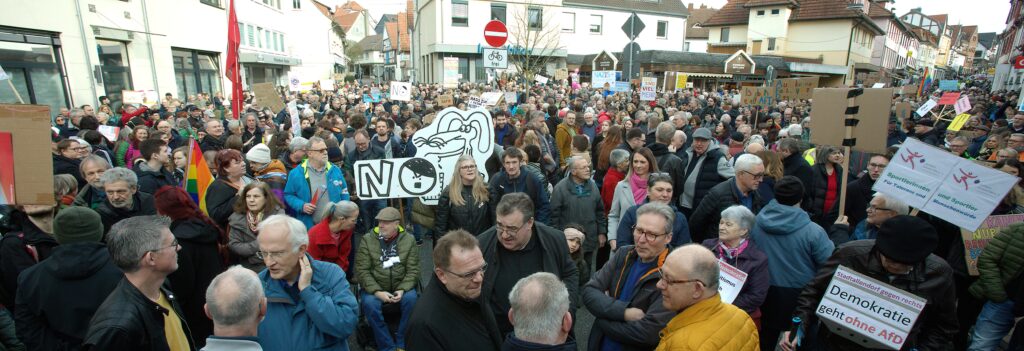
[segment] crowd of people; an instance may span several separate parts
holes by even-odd
[[[640,95],[556,83],[528,85],[502,79],[492,84],[463,83],[451,90],[435,84],[414,84],[410,101],[389,100],[386,85],[348,83],[301,92],[280,91],[282,102],[294,103],[298,113],[259,106],[248,92],[236,119],[220,94],[177,99],[169,93],[158,106],[111,105],[109,99],[57,112],[53,120],[54,205],[11,205],[0,223],[0,350],[348,350],[350,335],[360,334],[378,350],[575,350],[584,346],[589,350],[849,350],[865,348],[821,325],[814,312],[839,264],[928,300],[902,347],[906,350],[996,350],[1024,312],[1024,223],[1001,231],[978,258],[978,277],[968,274],[960,228],[938,217],[914,211],[901,199],[871,190],[901,143],[911,137],[1018,177],[1024,175],[1024,112],[1015,109],[1016,93],[965,87],[973,115],[959,131],[946,130],[950,120],[933,114],[889,117],[887,154],[870,154],[811,142],[814,129],[836,127],[812,124],[811,100],[791,99],[764,106],[743,105],[734,86],[659,92],[654,101],[640,101]],[[514,93],[485,108],[492,118],[495,151],[484,164],[464,154],[434,206],[412,198],[360,199],[353,173],[355,162],[418,156],[412,135],[432,123],[449,96],[453,107],[466,110],[471,97],[487,92]],[[200,153],[215,178],[201,199],[187,192],[189,168]],[[735,300],[726,303],[719,296],[720,265],[728,265],[748,274]],[[1024,214],[1024,189],[1018,182],[991,215]],[[573,328],[583,310],[595,318],[588,332]],[[1024,350],[1024,328],[1016,328],[1008,348]],[[935,94],[895,97],[914,108]],[[114,136],[101,134],[101,126],[121,128]],[[431,251],[432,264],[420,261],[421,249]]]

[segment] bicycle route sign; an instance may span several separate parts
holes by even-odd
[[[508,63],[507,50],[503,49],[484,48],[482,53],[483,57],[484,68],[507,69]]]

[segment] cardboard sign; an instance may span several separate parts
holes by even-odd
[[[948,92],[942,94],[938,102],[939,105],[951,105],[955,104],[960,97],[961,94],[958,92]]]
[[[947,128],[947,130],[952,131],[960,131],[965,123],[972,116],[965,113],[963,113],[956,116],[952,122]]]
[[[108,141],[112,143],[117,142],[120,129],[119,127],[103,125],[99,125],[98,132],[105,137]]]
[[[656,78],[650,77],[643,77],[640,92],[640,101],[652,101],[656,99],[656,82],[657,82]]]
[[[865,348],[899,350],[902,346],[926,304],[926,300],[857,272],[844,266],[838,266],[816,310],[816,314],[835,334],[855,342]]]
[[[803,77],[801,78],[795,78],[797,85],[796,92],[792,95],[786,98],[789,99],[802,99],[804,100],[813,98],[813,91],[818,87],[819,81],[819,77]]]
[[[936,106],[938,105],[938,104],[935,100],[929,99],[918,108],[915,112],[918,116],[924,117],[928,113]]]
[[[547,77],[537,74],[536,74],[534,78],[536,82],[540,84],[545,85],[547,84],[549,79]]]
[[[943,91],[954,91],[959,90],[959,82],[956,80],[940,80],[939,85],[939,89]]]
[[[565,68],[560,68],[555,71],[554,78],[557,80],[566,80],[568,77],[568,70]]]
[[[276,89],[273,83],[257,83],[252,86],[255,96],[253,102],[259,106],[270,108],[275,114],[285,109],[286,106]]]
[[[901,121],[908,118],[912,118],[913,108],[911,104],[906,102],[896,103],[894,111],[897,119]]]
[[[912,138],[907,138],[871,189],[902,199],[909,205],[971,231],[976,230],[1018,180],[1018,178],[962,158]]]
[[[776,99],[772,88],[764,87],[755,87],[745,86],[741,88],[741,104],[746,105],[751,105],[765,107],[769,107],[775,105]]]
[[[407,82],[402,82],[392,81],[390,84],[390,95],[392,100],[405,101],[409,101],[411,98],[411,83]]]
[[[426,205],[435,205],[443,188],[447,185],[458,171],[455,167],[458,158],[464,154],[471,154],[479,166],[483,165],[493,152],[494,131],[490,113],[484,109],[460,110],[451,106],[438,113],[433,122],[416,132],[410,139],[417,148],[416,156],[408,158],[357,161],[354,166],[356,192],[361,199],[383,199],[409,197],[419,197]],[[488,175],[484,172],[479,175],[486,181]]]
[[[984,220],[981,226],[976,230],[972,232],[961,228],[962,239],[964,244],[966,264],[970,275],[975,276],[979,275],[977,264],[978,259],[990,240],[996,236],[1003,229],[1008,227],[1012,224],[1024,222],[1024,214],[1016,214],[1012,215],[1006,215],[990,216]]]
[[[853,117],[859,120],[859,124],[853,129],[852,137],[856,139],[856,144],[853,149],[864,152],[884,154],[886,150],[888,123],[892,101],[892,89],[863,89],[863,94],[855,97],[852,106],[848,101],[848,94],[855,89],[841,88],[819,88],[814,91],[812,108],[814,120],[817,126],[811,136],[811,143],[818,145],[842,145],[845,134],[846,109],[853,106],[858,106],[858,113]]]
[[[437,97],[436,102],[440,107],[447,107],[453,105],[454,101],[453,100],[453,96],[445,94],[447,95],[442,95]]]
[[[959,98],[954,105],[955,113],[959,114],[967,112],[972,108],[969,97],[965,95]]]
[[[122,102],[128,104],[139,104],[149,106],[160,104],[160,98],[158,93],[154,90],[122,90]]]
[[[12,145],[13,163],[10,168],[14,169],[14,197],[19,205],[37,204],[42,205],[51,205],[55,203],[53,188],[53,175],[50,131],[51,115],[49,106],[43,105],[9,104],[0,104],[0,131],[12,133]]]
[[[609,88],[615,84],[616,78],[616,71],[593,71],[592,74],[592,86],[595,88]]]
[[[720,273],[719,294],[722,302],[731,304],[739,294],[747,278],[748,274],[729,264],[719,260]]]

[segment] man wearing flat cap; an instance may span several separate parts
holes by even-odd
[[[914,137],[923,142],[937,147],[942,147],[943,139],[938,132],[934,127],[934,120],[930,118],[922,118],[915,123],[914,130]]]
[[[363,313],[372,329],[379,350],[406,349],[405,339],[407,321],[418,298],[418,293],[415,289],[419,273],[419,250],[412,235],[400,225],[401,216],[398,210],[392,207],[386,207],[377,214],[378,225],[365,234],[357,247],[355,258],[354,274],[361,286],[361,297],[360,306]],[[401,318],[397,334],[392,334],[384,319],[382,311],[384,305],[397,304],[401,311]]]
[[[855,271],[927,300],[926,305],[906,338],[903,349],[934,350],[952,349],[953,336],[957,334],[956,300],[952,269],[945,261],[932,253],[938,244],[938,236],[934,228],[925,220],[901,214],[886,221],[881,226],[875,240],[858,240],[841,245],[802,292],[794,316],[802,318],[804,326],[817,324],[815,312],[838,266],[842,265]],[[861,350],[865,348],[821,326],[818,330],[819,341],[829,350]],[[786,332],[779,345],[785,350],[795,350]]]

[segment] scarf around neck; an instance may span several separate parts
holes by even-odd
[[[634,198],[635,204],[642,204],[647,196],[647,187],[646,180],[635,174],[636,173],[631,173],[629,177],[629,182],[632,193]]]

